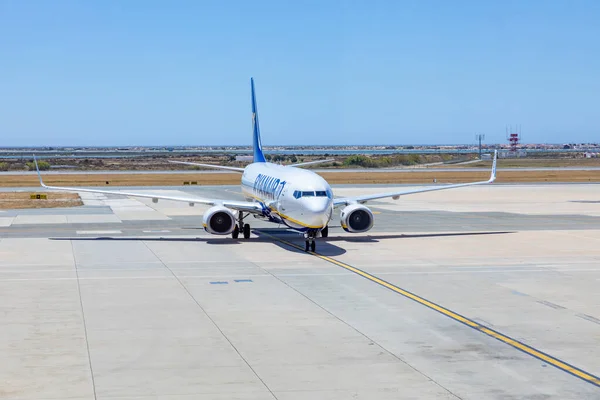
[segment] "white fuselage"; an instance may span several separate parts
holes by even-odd
[[[242,191],[246,199],[259,202],[264,208],[263,214],[271,221],[284,224],[293,229],[302,231],[313,230],[319,230],[327,226],[332,217],[333,211],[333,194],[330,186],[323,178],[311,171],[293,167],[288,167],[270,163],[252,163],[245,168],[242,178]]]

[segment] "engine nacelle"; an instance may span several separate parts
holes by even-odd
[[[374,216],[370,209],[360,204],[353,204],[342,209],[340,216],[341,227],[347,232],[354,233],[360,233],[368,231],[372,228],[374,221]]]
[[[236,218],[233,210],[231,210],[222,206],[214,206],[206,211],[203,216],[203,226],[206,231],[212,234],[221,235],[228,235],[234,231],[236,224]]]

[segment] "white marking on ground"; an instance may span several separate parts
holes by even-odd
[[[123,232],[120,230],[82,230],[81,231],[77,231],[75,232],[80,235],[91,234],[95,234],[93,235],[100,234],[120,234]]]
[[[9,227],[12,223],[15,217],[0,217],[0,227]]]

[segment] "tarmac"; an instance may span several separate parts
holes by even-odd
[[[250,217],[253,233],[249,240],[213,236],[199,229],[205,207],[171,202],[87,194],[81,194],[85,206],[71,209],[5,210],[0,215],[0,399],[146,400],[223,399],[319,399],[600,399],[600,185],[594,184],[493,185],[434,192],[369,203],[376,217],[374,228],[365,234],[346,234],[334,218],[328,238],[319,239],[316,253],[305,253],[300,235]],[[210,198],[241,198],[237,187],[185,187],[153,188],[171,194],[187,193]],[[390,186],[345,186],[333,187],[338,196],[389,190]]]

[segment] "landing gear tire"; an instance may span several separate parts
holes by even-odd
[[[232,233],[232,238],[236,239],[238,238],[240,233],[242,233],[244,238],[247,239],[250,237],[250,225],[248,224],[244,224],[243,221],[245,217],[242,211],[238,211],[238,221]]]
[[[321,237],[325,238],[328,237],[328,226],[325,226],[321,231]]]
[[[304,234],[305,242],[305,252],[315,252],[316,246],[316,240],[315,240],[318,235],[318,231],[314,230],[313,231],[309,231]]]

